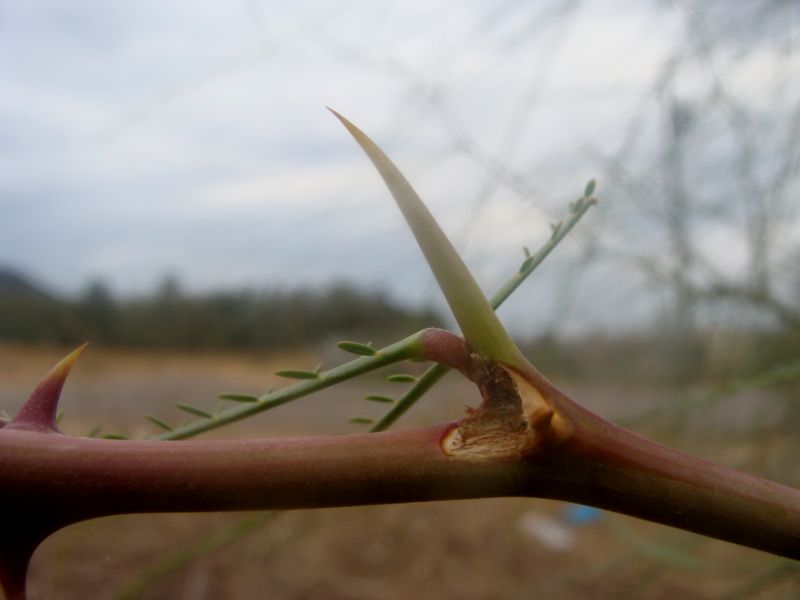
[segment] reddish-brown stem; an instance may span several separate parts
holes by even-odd
[[[610,424],[581,409],[573,434],[564,442],[516,460],[473,461],[447,457],[440,441],[455,425],[377,434],[253,440],[164,442],[98,440],[22,431],[4,431],[0,437],[0,478],[4,486],[0,508],[24,529],[35,524],[33,539],[74,521],[110,514],[144,512],[239,510],[271,508],[303,508],[500,496],[536,496],[583,502],[791,557],[800,559],[800,492],[710,463],[659,445]]]

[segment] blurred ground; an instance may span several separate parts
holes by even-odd
[[[491,598],[800,598],[800,565],[769,555],[606,512],[579,520],[564,503],[524,499],[487,500],[287,512],[265,517],[247,514],[133,515],[101,519],[73,526],[50,537],[35,555],[30,577],[30,598],[186,598],[298,599]],[[64,392],[62,429],[81,436],[95,426],[140,437],[156,431],[142,416],[152,412],[174,423],[182,418],[172,404],[187,401],[211,410],[220,391],[260,392],[274,382],[273,370],[288,367],[313,367],[319,359],[308,349],[275,355],[143,353],[90,347],[80,360]],[[800,484],[800,448],[788,433],[764,425],[748,430],[736,416],[749,406],[769,406],[770,399],[749,394],[702,410],[707,427],[689,417],[640,419],[634,428],[657,439],[713,460],[794,485]],[[219,437],[358,431],[346,419],[353,414],[379,415],[384,408],[359,400],[365,394],[393,390],[376,375],[296,402],[212,435]],[[624,421],[649,410],[659,414],[675,391],[566,381],[560,384],[590,409]],[[11,414],[64,350],[52,348],[0,345],[0,407]],[[398,425],[403,427],[456,418],[476,398],[470,387],[451,375]],[[181,557],[221,535],[231,542],[181,566]],[[250,529],[246,534],[233,533],[231,528]]]

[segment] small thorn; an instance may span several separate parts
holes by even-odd
[[[8,425],[7,429],[18,429],[48,433],[61,433],[57,426],[58,403],[63,386],[72,366],[87,344],[83,344],[58,362],[39,384],[17,414]]]
[[[360,425],[371,425],[376,422],[372,419],[367,417],[355,416],[349,419],[350,423]]]

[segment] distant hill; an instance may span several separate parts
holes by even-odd
[[[35,283],[33,279],[14,269],[0,266],[0,340],[14,340],[36,342],[51,342],[70,343],[79,336],[72,325],[75,320],[72,316],[73,311],[69,304]]]
[[[35,283],[27,276],[14,269],[0,266],[0,296],[7,297],[21,297],[34,298],[42,300],[56,300],[53,296]]]

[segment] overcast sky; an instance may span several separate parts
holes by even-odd
[[[0,3],[0,264],[20,269],[63,292],[77,294],[90,279],[101,278],[120,294],[148,292],[167,274],[176,274],[190,291],[238,286],[313,285],[344,278],[389,291],[403,300],[440,303],[424,262],[376,173],[338,122],[324,108],[327,104],[348,116],[385,148],[415,185],[488,292],[513,273],[522,258],[521,246],[538,247],[589,178],[598,176],[596,155],[615,151],[631,121],[651,93],[686,25],[686,13],[655,2],[373,1],[351,2],[130,2],[31,0]],[[551,319],[563,301],[553,290],[571,275],[588,235],[602,231],[602,203],[506,310],[528,331]],[[585,323],[615,322],[606,307],[625,304],[625,319],[647,314],[649,303],[637,300],[641,280],[623,267],[607,267],[575,290]],[[740,84],[753,102],[759,102],[758,64]]]

